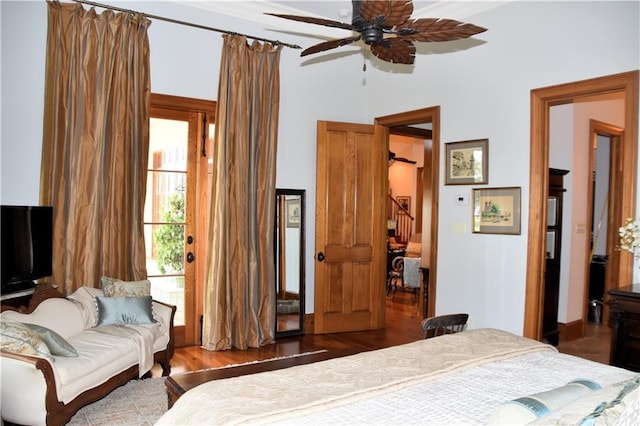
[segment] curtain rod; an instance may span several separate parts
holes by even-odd
[[[299,45],[282,42],[278,40],[272,40],[240,33],[216,28],[193,23],[141,12],[121,8],[114,6],[94,2],[86,0],[73,0],[75,2],[117,11],[122,12],[140,14],[144,15],[150,18],[187,26],[218,32],[231,35],[237,35],[244,36],[251,39],[271,43],[275,45],[280,45],[296,49],[302,49]]]

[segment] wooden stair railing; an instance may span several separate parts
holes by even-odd
[[[389,220],[396,220],[396,227],[394,235],[397,242],[403,244],[409,241],[412,234],[413,224],[415,218],[400,204],[397,201],[392,195],[388,195],[388,212],[387,216]]]

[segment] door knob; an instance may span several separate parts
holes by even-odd
[[[319,262],[323,262],[325,258],[325,256],[323,252],[319,252],[316,257]]]
[[[188,263],[192,263],[195,259],[195,257],[193,253],[192,252],[188,252],[186,258]]]

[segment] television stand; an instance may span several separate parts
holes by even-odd
[[[13,310],[25,313],[30,313],[44,300],[50,298],[64,298],[65,296],[57,290],[57,286],[45,283],[41,283],[32,288],[15,292],[0,295],[0,311]]]
[[[34,293],[35,287],[27,289],[26,289],[13,292],[7,293],[0,295],[0,301],[4,302],[5,301],[11,300],[17,298],[21,298],[26,296],[30,296]]]

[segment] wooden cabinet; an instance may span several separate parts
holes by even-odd
[[[34,288],[14,293],[0,296],[0,311],[9,310],[16,310],[25,313],[30,313],[44,300],[51,298],[66,298],[62,293],[57,290],[58,286],[44,283],[40,284],[37,284]]]
[[[25,307],[29,305],[31,299],[34,292],[34,288],[23,290],[17,292],[9,293],[0,295],[0,312],[8,309],[14,310],[18,310]]]
[[[611,338],[611,351],[610,364],[613,365],[640,372],[640,284],[636,284],[622,288],[613,289],[608,292],[610,296],[610,322],[612,327]]]
[[[542,337],[556,347],[559,339],[558,320],[557,322],[559,295],[562,224],[562,207],[564,190],[563,178],[568,172],[567,170],[549,169],[549,191],[547,209],[546,261],[544,295]]]

